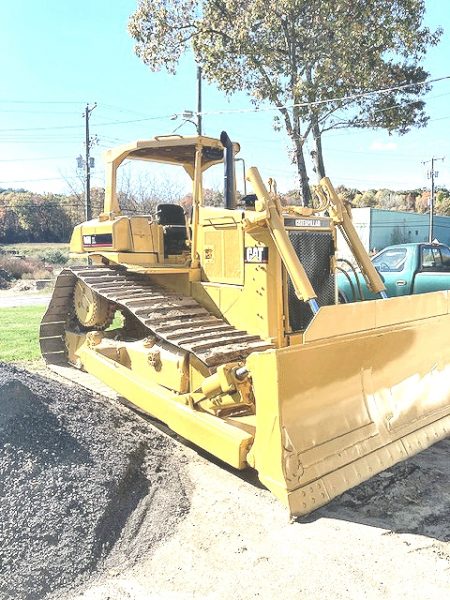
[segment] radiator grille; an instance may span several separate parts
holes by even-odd
[[[316,293],[319,306],[335,304],[335,286],[334,275],[331,271],[330,264],[330,258],[334,253],[334,244],[331,232],[325,231],[318,232],[314,231],[290,230],[288,234],[294,249],[304,267],[307,274]],[[296,297],[291,280],[288,275],[288,300],[289,322],[292,331],[300,331],[305,329],[311,320],[313,315],[309,305]]]

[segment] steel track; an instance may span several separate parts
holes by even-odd
[[[77,327],[73,304],[73,294],[76,281],[80,280],[98,294],[106,299],[127,315],[133,315],[141,325],[142,337],[154,336],[188,352],[209,367],[214,368],[223,363],[242,360],[253,352],[266,350],[274,346],[255,335],[251,335],[230,325],[224,320],[213,315],[191,297],[181,295],[152,283],[147,276],[127,271],[124,267],[98,266],[79,266],[64,269],[56,280],[54,292],[40,328],[40,344],[42,354],[47,363],[58,365],[68,364],[65,342],[65,331]]]

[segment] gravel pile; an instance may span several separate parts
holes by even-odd
[[[183,456],[172,440],[150,426],[133,412],[74,385],[67,385],[0,363],[0,600],[38,600],[42,598],[58,598],[104,569],[128,569],[141,557],[149,554],[156,543],[170,535],[179,519],[190,509],[190,487],[183,473]]]

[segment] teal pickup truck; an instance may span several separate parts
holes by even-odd
[[[412,243],[386,247],[372,258],[372,262],[380,274],[385,284],[387,296],[391,297],[450,289],[450,248],[444,244],[434,243]],[[343,303],[373,299],[379,297],[370,291],[360,271],[342,269],[337,278],[339,301]]]

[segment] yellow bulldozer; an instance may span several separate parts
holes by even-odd
[[[352,223],[350,210],[338,196],[327,178],[316,187],[314,207],[282,206],[274,188],[266,187],[256,167],[246,172],[253,191],[236,202],[235,157],[240,148],[223,132],[219,139],[207,137],[162,136],[114,148],[106,153],[106,188],[104,210],[98,217],[75,227],[70,244],[71,253],[82,258],[81,265],[65,268],[57,279],[53,296],[40,328],[41,353],[49,365],[63,365],[87,371],[188,440],[237,469],[255,468],[262,483],[288,507],[291,515],[304,515],[323,505],[346,490],[450,435],[450,294],[446,291],[407,297],[386,298],[383,282],[367,256]],[[187,219],[181,205],[159,204],[155,215],[127,215],[120,211],[117,189],[117,171],[124,161],[146,161],[178,166],[192,179],[193,210]],[[335,281],[337,228],[341,231],[372,291],[379,295],[379,300],[339,305]],[[224,163],[224,206],[205,206],[203,179],[207,169]],[[117,327],[110,327],[115,314],[122,313]]]

